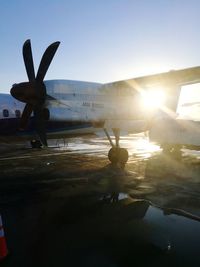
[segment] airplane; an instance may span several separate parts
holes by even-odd
[[[120,146],[120,139],[121,133],[124,129],[130,133],[139,133],[147,131],[152,127],[152,122],[156,114],[175,114],[181,86],[200,82],[200,66],[185,69],[177,70],[104,84],[91,82],[68,80],[44,80],[45,76],[53,58],[59,46],[60,42],[54,42],[48,46],[43,55],[36,76],[35,73],[32,53],[31,42],[28,38],[23,45],[23,58],[28,78],[28,82],[13,84],[9,94],[0,94],[0,141],[10,140],[25,139],[31,140],[32,147],[48,147],[47,138],[55,138],[64,137],[70,134],[79,134],[93,132],[97,129],[102,128],[110,143],[111,148],[108,153],[108,157],[111,163],[125,165],[128,160],[128,151]],[[159,105],[154,109],[148,109],[147,107],[150,102],[155,104],[161,100],[162,96],[154,92],[160,92],[157,87],[162,87],[166,95],[164,112]],[[110,134],[111,129],[115,140],[113,141]],[[141,102],[146,98],[147,102]]]

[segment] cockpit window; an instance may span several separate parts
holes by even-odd
[[[3,116],[5,117],[9,117],[9,111],[6,109],[4,109],[3,112]]]

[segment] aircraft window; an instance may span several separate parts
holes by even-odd
[[[21,114],[20,110],[15,110],[15,116],[18,118],[20,118]]]
[[[5,117],[9,117],[9,111],[6,109],[4,109],[3,112],[3,116]]]

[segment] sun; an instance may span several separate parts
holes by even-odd
[[[163,106],[165,101],[165,94],[163,90],[161,89],[148,89],[150,90],[146,90],[142,91],[141,96],[142,94],[142,101],[141,99],[142,105],[143,107],[147,109],[157,109]]]

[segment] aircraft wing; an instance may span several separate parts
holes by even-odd
[[[103,89],[108,91],[112,91],[122,96],[126,95],[134,94],[140,93],[146,90],[153,88],[159,88],[164,90],[166,94],[166,99],[165,104],[167,108],[174,112],[176,111],[178,101],[180,93],[181,86],[186,85],[197,83],[200,83],[200,66],[189,68],[178,70],[174,70],[167,72],[151,75],[130,79],[108,83],[103,85]]]
[[[200,82],[200,66],[189,68],[178,70],[172,70],[168,72],[160,73],[141,77],[125,80],[115,82],[106,84],[106,87],[126,87],[130,87],[132,86],[134,88],[138,86],[142,88],[146,88],[156,86],[160,86],[164,85],[169,86],[181,86]]]

